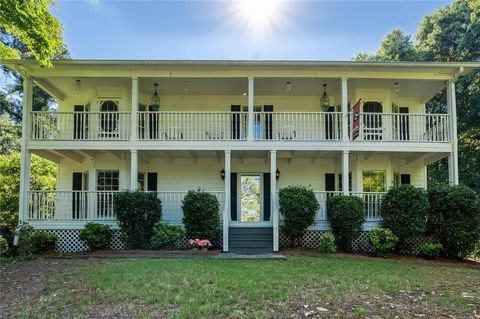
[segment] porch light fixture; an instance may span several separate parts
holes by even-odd
[[[277,168],[275,176],[276,178],[276,180],[278,180],[280,176],[280,172],[278,168]]]
[[[396,81],[394,84],[394,89],[396,94],[398,95],[400,90],[399,85],[398,81],[397,83]]]
[[[225,171],[223,168],[220,173],[221,179],[224,180],[225,178]]]
[[[288,93],[290,93],[292,89],[292,83],[289,81],[286,82],[286,87],[285,91]]]
[[[189,85],[188,81],[185,81],[184,83],[183,90],[186,92],[190,91],[189,90]]]
[[[159,106],[160,104],[160,98],[157,92],[158,84],[159,83],[155,83],[154,86],[155,87],[154,92],[151,98],[151,105]]]
[[[325,112],[327,112],[328,111],[330,107],[330,103],[329,98],[326,92],[326,88],[327,84],[323,84],[323,94],[320,100],[321,109]]]
[[[75,82],[75,89],[76,93],[80,93],[81,89],[81,82],[78,78]]]

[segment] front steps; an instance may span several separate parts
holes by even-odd
[[[273,253],[273,227],[229,227],[229,252],[240,254],[258,254]]]

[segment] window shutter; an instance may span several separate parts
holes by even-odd
[[[237,113],[236,113],[232,115],[232,129],[231,136],[232,134],[232,139],[239,139],[241,138],[240,133],[241,123],[240,118],[241,114]],[[240,105],[231,105],[231,112],[239,112],[242,110],[241,109]]]
[[[267,139],[272,139],[273,137],[273,119],[272,114],[265,114],[265,132],[264,132],[266,140]],[[273,111],[273,105],[264,105],[264,112],[267,113],[272,113]]]
[[[263,176],[263,220],[266,221],[270,221],[271,211],[271,186],[270,182],[271,174],[269,173],[264,173]]]
[[[147,175],[147,191],[151,191],[156,192],[157,190],[157,182],[158,174],[155,172],[149,172]]]
[[[231,183],[230,187],[231,199],[231,220],[233,221],[237,221],[237,173],[231,173]]]
[[[335,174],[333,173],[325,173],[325,191],[330,192],[334,192],[335,190]]]

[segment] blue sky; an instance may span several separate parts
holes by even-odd
[[[73,58],[82,59],[279,59],[348,60],[359,51],[375,51],[385,35],[394,28],[400,28],[410,34],[414,33],[423,16],[432,12],[438,7],[446,5],[452,1],[320,1],[283,1],[273,21],[267,28],[250,27],[249,23],[259,18],[239,14],[239,4],[233,1],[108,1],[97,0],[71,1],[60,0],[52,11],[64,25],[64,37]]]

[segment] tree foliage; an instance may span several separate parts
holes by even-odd
[[[43,66],[51,66],[51,57],[59,53],[64,45],[62,38],[62,33],[63,29],[61,24],[49,11],[49,7],[53,4],[53,0],[2,0],[0,7],[0,26],[5,32],[16,40],[21,42],[32,54],[39,63]],[[16,58],[20,57],[20,52],[13,47],[6,44],[4,40],[0,44],[0,58]]]
[[[400,30],[396,29],[390,32],[382,42],[379,50],[375,53],[360,53],[352,59],[359,61],[428,61],[451,62],[463,62],[480,61],[480,0],[456,0],[451,5],[440,8],[431,14],[424,17],[420,24],[413,42],[411,35],[406,35]],[[480,73],[479,69],[469,74],[461,77],[456,82],[457,96],[457,113],[459,144],[460,181],[480,193]],[[444,182],[448,176],[446,160],[443,160],[428,166],[429,185]],[[428,101],[426,107],[427,111],[435,113],[446,111],[446,94],[444,90]]]

